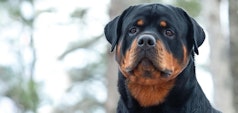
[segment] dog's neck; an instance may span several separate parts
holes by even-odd
[[[155,107],[148,107],[151,111],[152,109],[150,108],[156,108],[155,112],[156,111],[158,111],[158,108],[162,108],[160,109],[167,108],[163,106],[166,106],[180,108],[182,109],[186,104],[188,100],[195,99],[201,99],[198,101],[205,101],[209,106],[210,104],[204,95],[201,88],[198,83],[195,74],[195,65],[193,59],[193,57],[192,56],[188,64],[187,68],[184,69],[183,72],[180,73],[176,79],[176,81],[174,86],[171,90],[163,103],[154,106],[157,106]],[[119,87],[119,91],[121,95],[121,97],[120,101],[126,105],[123,107],[128,107],[124,109],[130,109],[134,113],[134,112],[138,112],[137,110],[143,109],[146,110],[146,108],[144,107],[140,107],[139,103],[131,96],[126,83],[126,79],[122,74],[119,70],[119,84],[118,82]],[[194,92],[196,91],[199,91],[199,93]]]

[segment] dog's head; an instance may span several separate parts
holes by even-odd
[[[132,6],[127,9],[119,16],[114,19],[106,25],[105,30],[105,36],[112,46],[112,51],[116,46],[116,61],[118,62],[120,70],[125,77],[127,78],[128,82],[141,85],[148,85],[146,86],[164,84],[176,78],[183,70],[187,65],[191,56],[195,53],[198,54],[198,47],[204,42],[205,36],[203,29],[195,22],[195,20],[188,16],[186,12],[179,8],[167,5],[155,4],[148,4],[142,5]]]

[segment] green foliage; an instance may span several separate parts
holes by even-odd
[[[201,10],[201,5],[200,0],[176,0],[175,5],[176,5],[183,8],[187,11],[188,11],[189,15],[192,15],[194,17],[198,16]]]
[[[18,106],[20,108],[24,111],[36,111],[37,108],[39,103],[39,97],[38,92],[37,92],[39,88],[38,87],[39,85],[32,80],[27,80],[22,76],[18,74],[13,70],[9,67],[0,66],[0,80],[3,80],[0,82],[2,82],[7,85],[7,88],[2,93],[6,96],[12,99]]]
[[[34,81],[30,80],[29,81],[25,81],[19,82],[12,86],[9,90],[6,95],[7,96],[11,98],[16,102],[19,107],[23,109],[23,111],[33,110],[35,112],[39,103],[39,97],[37,93],[38,87],[37,89],[37,85]]]
[[[5,8],[8,12],[12,19],[17,20],[21,19],[18,17],[21,17],[19,1],[15,1],[13,2],[15,3],[11,3],[14,1],[5,0],[0,0],[0,7],[1,7]]]

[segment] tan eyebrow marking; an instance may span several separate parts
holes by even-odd
[[[138,27],[139,26],[143,26],[144,25],[144,21],[141,19],[140,18],[137,22]]]
[[[161,22],[160,20],[160,26],[162,27],[166,27],[167,25],[166,21],[162,20]]]

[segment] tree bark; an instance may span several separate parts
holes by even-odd
[[[229,0],[229,11],[230,33],[230,62],[231,72],[233,79],[233,95],[238,95],[238,82],[236,82],[238,79],[238,1],[236,0]],[[237,96],[233,96],[234,107],[236,111],[237,113],[238,111],[238,98]]]
[[[228,38],[225,38],[224,32],[222,30],[220,18],[220,1],[218,0],[205,0],[201,3],[203,3],[203,12],[206,28],[207,34],[209,41],[211,49],[210,58],[210,66],[209,66],[214,79],[214,99],[215,107],[221,111],[225,113],[235,113],[234,110],[232,102],[232,88],[231,75],[229,65],[229,45]]]
[[[118,103],[119,95],[117,85],[118,71],[118,67],[115,60],[115,56],[114,53],[111,53],[108,51],[109,54],[107,54],[107,66],[108,68],[106,73],[107,81],[107,87],[108,91],[107,92],[108,96],[107,100],[105,104],[106,112],[109,113],[116,113],[117,101]],[[111,0],[111,5],[109,11],[109,15],[111,20],[121,13],[126,7],[126,2],[117,0]],[[109,48],[108,50],[110,50]]]
[[[117,89],[118,89],[117,86],[117,69],[118,71],[117,64],[115,62],[113,53],[109,53],[111,54],[107,54],[107,68],[108,66],[106,74],[107,82],[107,97],[108,97],[106,102],[105,103],[106,113],[116,113],[116,110],[118,98],[119,97]]]

